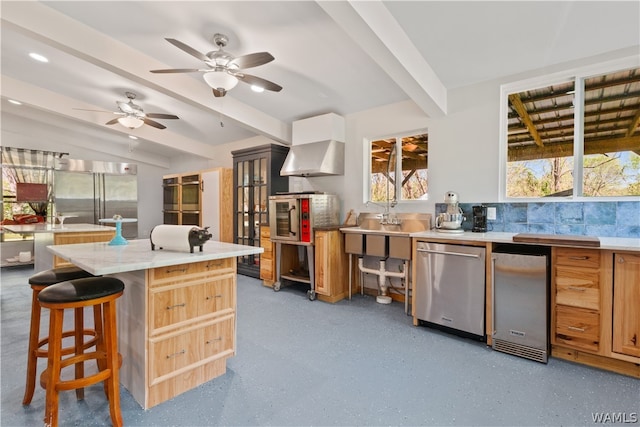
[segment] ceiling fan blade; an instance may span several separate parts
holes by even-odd
[[[146,117],[150,118],[163,119],[179,119],[179,117],[175,115],[166,114],[158,113],[146,113]]]
[[[113,119],[105,123],[105,125],[112,125],[118,123],[118,119],[116,118],[114,119]]]
[[[167,127],[155,121],[149,119],[145,117],[146,118],[142,118],[142,119],[144,122],[146,124],[159,129],[164,129]]]
[[[266,52],[259,52],[241,56],[231,60],[229,65],[234,64],[238,66],[238,68],[242,69],[254,67],[262,65],[272,61],[275,59],[270,53]]]
[[[180,49],[200,60],[205,61],[209,59],[206,55],[198,51],[184,43],[172,38],[164,38],[169,42]]]
[[[74,110],[83,111],[99,112],[103,113],[118,114],[123,114],[120,112],[116,112],[104,110],[85,109],[79,108],[73,108]]]
[[[161,69],[157,70],[150,70],[150,72],[155,73],[185,73],[196,72],[201,71],[198,69]]]
[[[226,90],[222,89],[220,90],[213,88],[212,91],[215,97],[224,97],[226,94]]]
[[[233,75],[242,81],[249,84],[258,86],[270,91],[279,92],[282,88],[282,87],[272,82],[262,78],[255,76],[242,73],[234,74]]]

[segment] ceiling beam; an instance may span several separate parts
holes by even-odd
[[[12,78],[1,74],[2,84],[2,96],[11,99],[19,99],[28,106],[84,122],[100,128],[105,125],[99,125],[87,119],[87,113],[76,108],[83,108],[97,110],[102,110],[102,108],[88,104],[80,104],[77,100]],[[143,126],[133,131],[121,126],[109,127],[111,131],[121,133],[125,136],[132,134],[140,138],[181,151],[215,160],[217,152],[213,146],[187,138],[168,129],[161,130],[148,126]]]
[[[548,145],[541,147],[533,145],[522,147],[514,147],[508,149],[508,160],[509,162],[573,156],[573,142]],[[635,136],[631,137],[613,138],[585,142],[584,155],[599,154],[613,152],[632,151],[636,152],[640,151],[640,136]]]
[[[515,93],[509,95],[509,100],[523,122],[535,142],[537,146],[542,147],[544,145],[538,132],[532,120],[520,98],[519,94]]]
[[[370,1],[316,1],[319,5],[403,90],[429,117],[441,117],[447,114],[447,90],[430,66],[422,56],[398,23],[381,1],[377,0]]]
[[[239,126],[285,144],[291,144],[291,126],[229,96],[224,97],[224,104],[214,97],[208,87],[187,75],[173,75],[169,86],[165,75],[150,73],[149,63],[155,69],[170,67],[125,44],[112,39],[101,33],[39,2],[28,2],[3,2],[1,19],[2,25],[61,50],[66,53],[140,84],[194,106],[218,114],[223,114],[226,118]]]

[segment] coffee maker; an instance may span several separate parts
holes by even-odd
[[[483,205],[478,206],[472,206],[473,214],[473,223],[472,232],[487,232],[487,206]]]

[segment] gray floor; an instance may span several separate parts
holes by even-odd
[[[355,296],[353,300],[330,304],[308,300],[304,289],[295,287],[284,288],[278,293],[262,286],[258,280],[238,276],[238,311],[237,356],[228,360],[227,374],[147,411],[140,408],[125,388],[121,388],[123,420],[127,426],[210,426],[219,425],[322,426],[425,425],[578,426],[599,424],[592,417],[606,413],[637,424],[640,410],[640,380],[554,359],[546,365],[493,351],[482,344],[422,327],[413,327],[401,304],[378,305],[372,297]],[[1,381],[2,391],[0,423],[3,427],[41,425],[44,408],[44,391],[38,387],[31,406],[22,406],[29,315],[30,289],[25,281],[34,271],[29,268],[3,268],[1,272]],[[85,400],[78,402],[73,392],[61,393],[60,426],[110,426],[108,408],[100,385],[88,389]]]

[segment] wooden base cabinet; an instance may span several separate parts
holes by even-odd
[[[103,231],[83,232],[53,233],[53,245],[61,245],[81,243],[86,243],[107,242],[112,240],[115,235],[115,227],[113,231],[107,230]],[[53,258],[53,267],[58,267],[71,266],[72,264],[59,257],[54,255]]]
[[[342,234],[339,230],[316,230],[314,235],[315,243],[315,289],[318,299],[331,303],[336,302],[348,296],[348,264],[347,255],[344,249],[344,241]]]
[[[270,239],[270,229],[268,224],[260,224],[260,246],[265,250],[260,256],[260,279],[262,279],[264,286],[272,287],[275,281],[275,254],[274,244]]]
[[[613,304],[613,352],[635,357],[640,357],[640,255],[628,253],[614,253]]]
[[[226,373],[226,359],[236,354],[236,258],[228,258],[161,267],[115,275],[127,283],[127,288],[118,304],[119,350],[124,358],[119,380],[145,410]],[[140,310],[146,310],[143,317]]]

